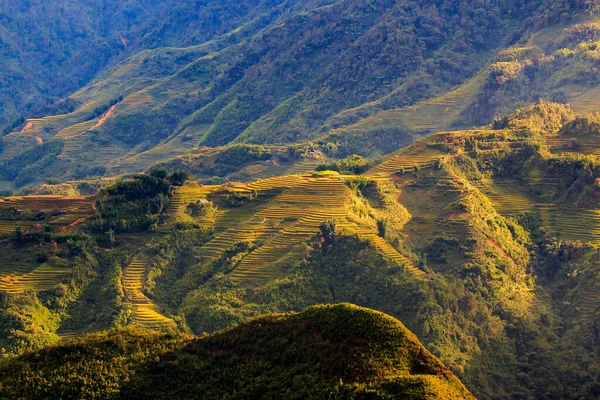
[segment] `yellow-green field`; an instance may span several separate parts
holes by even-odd
[[[125,269],[124,273],[123,284],[127,301],[132,305],[132,314],[129,323],[130,325],[154,330],[177,329],[176,323],[171,319],[164,316],[160,311],[159,307],[152,302],[143,292],[148,266],[146,260],[135,257]]]
[[[43,232],[43,225],[47,225],[65,232],[75,229],[94,213],[93,206],[93,198],[87,197],[39,196],[28,196],[26,197],[12,197],[0,199],[0,211],[12,213],[16,212],[17,217],[26,213],[33,215],[40,212],[57,212],[60,214],[50,218],[37,221],[27,220],[0,220],[0,236],[9,237],[15,233],[18,227],[23,232]],[[17,293],[27,290],[43,291],[53,288],[71,273],[70,267],[48,263],[40,264],[31,259],[29,254],[22,254],[17,257],[20,261],[15,261],[11,259],[0,259],[0,290],[12,293]],[[53,247],[52,243],[42,243],[40,248]],[[9,257],[8,250],[5,250],[4,256]]]

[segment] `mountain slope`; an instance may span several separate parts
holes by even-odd
[[[68,115],[31,120],[3,139],[4,149],[1,158],[8,161],[24,149],[37,146],[38,141],[63,140],[65,144],[58,161],[46,166],[44,176],[100,175],[129,169],[144,170],[154,162],[187,152],[191,146],[216,146],[233,142],[266,143],[298,142],[320,137],[331,129],[350,124],[382,110],[402,108],[445,93],[475,75],[499,48],[503,48],[525,23],[523,16],[536,13],[538,5],[518,2],[495,2],[485,7],[475,1],[457,4],[451,1],[432,4],[337,0],[333,2],[311,2],[301,6],[291,3],[271,4],[273,13],[261,6],[256,8],[272,16],[247,30],[246,25],[192,47],[162,47],[137,53],[116,67],[101,74],[96,81],[72,95],[79,107]],[[396,124],[390,145],[373,148],[374,154],[398,149],[416,131],[426,131],[417,124]],[[142,152],[151,151],[162,144],[141,163],[129,162]],[[174,7],[175,19],[188,15]],[[166,41],[172,46],[170,31],[165,27]]]
[[[398,321],[384,314],[347,304],[313,307],[299,314],[266,316],[233,329],[200,339],[142,334],[127,331],[93,335],[72,344],[51,348],[0,363],[0,395],[9,397],[32,398],[50,397],[73,398],[143,398],[166,399],[175,397],[196,398],[200,392],[203,398],[217,399],[232,396],[250,398],[275,396],[281,398],[345,398],[468,399],[473,398],[456,377],[422,346],[416,337]]]
[[[40,3],[14,4],[5,2],[0,9],[2,15],[0,37],[3,43],[3,94],[2,98],[3,114],[0,118],[0,127],[10,126],[21,115],[27,117],[60,114],[70,111],[79,104],[53,103],[87,85],[96,75],[140,50],[159,47],[195,46],[226,35],[225,44],[213,43],[215,48],[233,44],[276,20],[280,15],[295,11],[309,9],[324,2],[310,2],[300,5],[293,1],[209,1],[178,3],[174,1],[138,0],[124,2],[111,0],[51,1]]]
[[[79,57],[65,58],[71,72],[83,75],[79,82],[93,81],[83,87],[70,78],[58,90],[72,93],[68,98],[24,115],[30,119],[12,125],[0,145],[0,160],[24,173],[1,173],[0,188],[8,191],[25,185],[38,186],[49,181],[145,171],[156,163],[206,147],[240,143],[310,143],[333,147],[332,157],[342,157],[356,153],[373,158],[396,150],[423,134],[492,122],[494,117],[543,98],[572,103],[576,111],[592,111],[598,98],[595,71],[596,2],[493,2],[484,6],[478,2],[409,3],[332,0],[303,2],[254,0],[243,2],[163,2],[112,6],[127,26],[110,20],[102,23],[107,14],[97,10],[111,7],[103,2],[80,3],[83,12],[94,16],[83,29],[88,33],[69,50],[69,55],[107,41],[113,44],[96,66]],[[46,25],[46,17],[68,10],[51,3],[26,9],[32,21],[7,23],[7,34]],[[14,37],[14,54],[5,58],[10,63],[19,51],[27,55],[36,42],[18,43]],[[8,84],[11,101],[21,101],[15,92],[26,93],[42,89],[28,89]],[[45,73],[49,67],[22,60],[16,64],[33,68],[31,74]],[[70,32],[53,39],[54,44],[69,39]],[[64,68],[52,65],[52,74],[61,75]],[[53,82],[63,82],[50,73]],[[30,36],[44,38],[44,32]]]

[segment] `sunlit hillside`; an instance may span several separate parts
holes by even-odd
[[[3,235],[1,290],[10,295],[4,299],[12,325],[20,329],[3,335],[11,349],[30,348],[119,325],[200,334],[226,328],[263,313],[299,310],[314,304],[345,301],[380,309],[402,318],[436,356],[446,363],[475,394],[485,398],[492,391],[501,393],[555,391],[565,383],[561,372],[567,367],[581,372],[579,389],[569,388],[571,394],[592,390],[586,368],[567,363],[550,367],[543,354],[554,353],[557,359],[574,360],[578,357],[595,366],[593,330],[600,307],[597,292],[600,283],[595,277],[600,241],[600,201],[596,180],[600,177],[595,154],[600,148],[598,116],[580,115],[557,103],[539,103],[482,129],[450,131],[432,135],[365,167],[359,157],[342,162],[323,159],[314,172],[269,177],[245,183],[199,184],[182,172],[155,170],[151,174],[103,186],[96,198],[31,196],[7,198],[0,205]],[[524,336],[515,343],[530,346],[537,355],[529,355],[507,343],[509,326]],[[484,370],[511,377],[530,369],[528,384],[509,379],[498,384]],[[566,334],[557,337],[553,332],[560,325]],[[363,173],[349,173],[357,162]],[[500,351],[515,364],[494,356]]]

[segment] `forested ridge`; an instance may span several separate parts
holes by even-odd
[[[69,345],[52,348],[1,362],[0,395],[31,399],[49,396],[65,398],[139,398],[170,399],[176,396],[183,398],[244,398],[267,397],[330,399],[371,398],[388,399],[401,397],[407,399],[468,399],[473,398],[456,377],[422,346],[415,337],[398,321],[381,313],[347,304],[313,307],[299,314],[265,316],[233,329],[202,338],[179,335],[161,335],[131,330],[92,335]],[[45,361],[31,363],[40,357]]]
[[[132,53],[148,48],[163,46],[188,46],[200,44],[239,27],[262,15],[254,31],[267,24],[278,14],[285,12],[295,2],[273,1],[244,1],[240,2],[204,1],[186,2],[182,4],[172,1],[140,0],[124,1],[84,0],[86,1],[3,2],[0,8],[2,30],[1,37],[3,45],[2,102],[3,113],[0,122],[5,128],[18,121],[20,116],[39,117],[66,111],[51,106],[88,83],[99,74]]]

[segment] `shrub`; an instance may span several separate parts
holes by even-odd
[[[168,178],[169,182],[174,186],[182,186],[186,183],[185,182],[191,179],[191,175],[184,171],[174,171]]]
[[[387,218],[381,218],[383,219],[378,219],[377,222],[378,235],[383,238],[387,238],[386,237],[388,231],[389,223],[389,219]]]
[[[97,212],[96,218],[92,225],[92,230],[103,233],[111,229],[117,232],[133,232],[154,231],[164,218],[162,214],[171,197],[172,188],[167,179],[167,174],[165,170],[154,170],[148,175],[137,175],[130,179],[119,181],[101,191],[97,196],[96,206]]]
[[[216,207],[215,207],[213,202],[207,201],[209,202],[203,202],[199,201],[199,202],[189,204],[186,208],[186,213],[194,217],[205,217],[209,218],[213,217],[216,211]]]
[[[337,171],[327,170],[323,170],[321,171],[317,171],[312,173],[312,176],[315,177],[323,177],[334,176],[338,176],[341,174]]]
[[[369,162],[363,157],[355,154],[330,164],[324,164],[320,165],[315,169],[318,171],[336,171],[342,173],[361,174],[367,170],[369,166]]]
[[[272,158],[272,151],[264,146],[248,145],[234,145],[222,151],[216,160],[216,164],[222,164],[234,167],[240,167],[252,161],[264,161]]]

